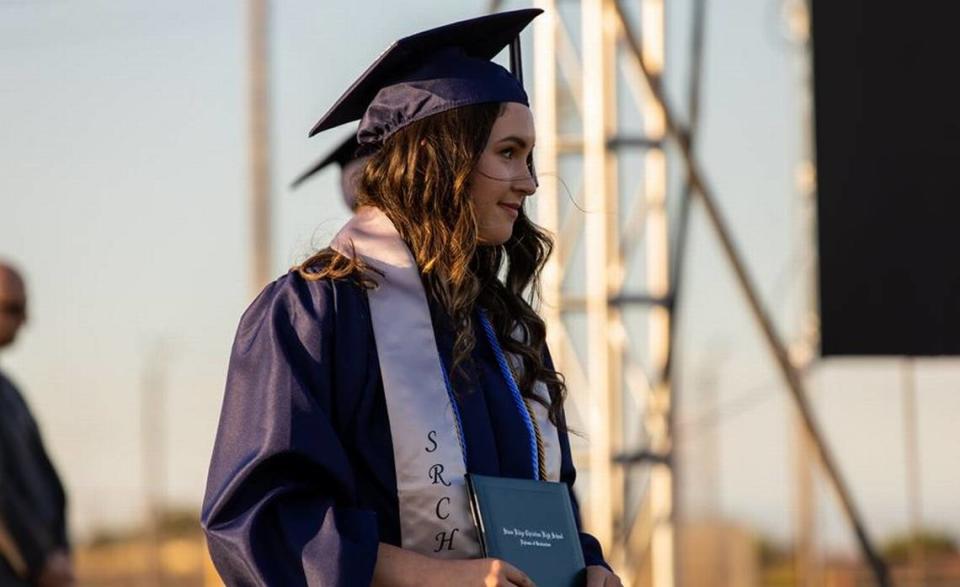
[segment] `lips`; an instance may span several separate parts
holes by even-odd
[[[513,203],[501,202],[497,205],[505,209],[515,216],[518,216],[521,206],[519,203]]]

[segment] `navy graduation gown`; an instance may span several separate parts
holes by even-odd
[[[400,546],[400,525],[391,435],[366,292],[350,281],[307,281],[293,271],[265,288],[241,319],[231,358],[222,412],[201,516],[212,558],[227,585],[368,585],[371,580],[379,542]],[[468,471],[480,474],[531,478],[533,474],[527,450],[528,436],[484,335],[478,331],[473,388],[459,397]],[[561,431],[561,480],[571,487],[576,477],[566,433]],[[434,316],[435,333],[442,360],[449,367],[453,336]],[[604,564],[598,541],[586,534],[580,534],[587,565]]]

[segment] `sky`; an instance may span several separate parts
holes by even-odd
[[[162,468],[163,487],[156,489],[174,504],[196,508],[201,500],[234,329],[250,299],[245,18],[244,2],[0,0],[0,171],[0,257],[15,261],[27,274],[31,320],[15,348],[0,354],[0,366],[20,384],[42,426],[47,444],[70,491],[72,529],[81,538],[100,528],[126,528],[144,519],[145,461]],[[809,239],[794,171],[805,154],[803,53],[785,37],[780,0],[737,0],[709,7],[699,157],[762,296],[786,336],[795,336],[810,274],[802,263]],[[792,521],[791,404],[703,214],[694,209],[679,322],[678,418],[685,464],[685,508],[740,519],[775,537],[789,539]],[[337,173],[325,173],[294,193],[288,183],[348,132],[341,128],[308,140],[307,131],[360,72],[396,37],[485,12],[484,1],[330,2],[287,0],[276,3],[271,26],[274,273],[279,275],[328,240],[348,215],[339,198]],[[816,363],[808,377],[816,414],[871,531],[880,538],[905,529],[908,522],[902,434],[902,360],[833,359]],[[960,364],[951,359],[916,361],[922,502],[926,522],[960,537],[960,468],[957,463]],[[669,1],[667,76],[671,100],[682,102],[688,57],[689,0]],[[162,373],[166,392],[164,457],[145,460],[141,410],[145,378],[150,371]],[[828,489],[819,487],[818,519],[824,542],[849,548],[849,534]],[[576,198],[577,170],[556,169]],[[719,405],[721,417],[709,417],[711,401]]]

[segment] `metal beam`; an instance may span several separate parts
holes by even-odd
[[[653,523],[651,542],[651,570],[653,587],[672,587],[676,585],[675,500],[676,488],[672,463],[674,403],[670,381],[662,377],[669,356],[672,314],[666,305],[652,305],[648,313],[647,324],[647,343],[650,369],[657,374],[650,391],[645,419],[650,451],[664,456],[663,460],[651,463],[649,496]],[[667,179],[666,154],[661,148],[647,148],[643,154],[645,207],[646,291],[652,298],[666,299],[670,292],[669,227],[666,206]],[[648,57],[647,73],[660,79],[665,61],[665,27],[664,0],[642,0],[640,4],[643,49]],[[657,96],[648,87],[642,95],[641,106],[645,138],[653,145],[661,145],[666,135],[664,114]],[[620,32],[626,30],[627,22],[624,15],[615,4]]]
[[[536,7],[543,9],[544,13],[534,21],[534,49],[535,61],[534,78],[535,122],[538,132],[536,152],[538,169],[547,170],[550,179],[543,175],[536,199],[538,224],[556,237],[561,231],[557,178],[558,154],[557,87],[557,68],[552,56],[556,54],[557,38],[557,18],[554,0],[537,0]],[[567,363],[561,345],[561,294],[564,262],[567,256],[562,250],[562,240],[556,243],[556,248],[541,273],[541,314],[552,327],[547,329],[547,343],[554,353],[555,367],[562,372]]]
[[[617,442],[620,437],[620,368],[616,351],[611,344],[611,325],[619,316],[607,302],[611,294],[611,276],[623,272],[617,255],[616,225],[617,197],[614,162],[606,146],[616,127],[616,99],[610,88],[615,87],[615,12],[611,0],[582,0],[581,5],[582,68],[584,159],[584,180],[587,210],[584,231],[586,258],[588,376],[592,403],[595,407],[594,419],[590,424],[590,499],[587,509],[590,527],[615,563],[624,556],[615,543],[615,524],[622,516],[623,475],[611,462],[610,456],[618,450]]]

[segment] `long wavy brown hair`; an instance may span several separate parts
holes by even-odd
[[[522,359],[522,370],[515,375],[522,395],[547,406],[552,423],[558,424],[566,389],[562,376],[546,364],[545,325],[533,308],[539,298],[539,275],[553,247],[552,239],[520,210],[511,238],[502,245],[488,246],[478,243],[478,224],[470,194],[469,178],[478,162],[502,106],[494,103],[463,107],[437,114],[413,123],[396,132],[368,160],[359,179],[357,206],[376,206],[388,216],[415,257],[428,295],[438,303],[454,332],[453,362],[454,382],[470,377],[470,356],[476,344],[474,326],[477,307],[484,309],[504,349]],[[352,279],[369,288],[375,281],[362,263],[328,248],[320,251],[296,268],[305,279]],[[550,391],[549,403],[532,393],[536,380],[544,381]]]

